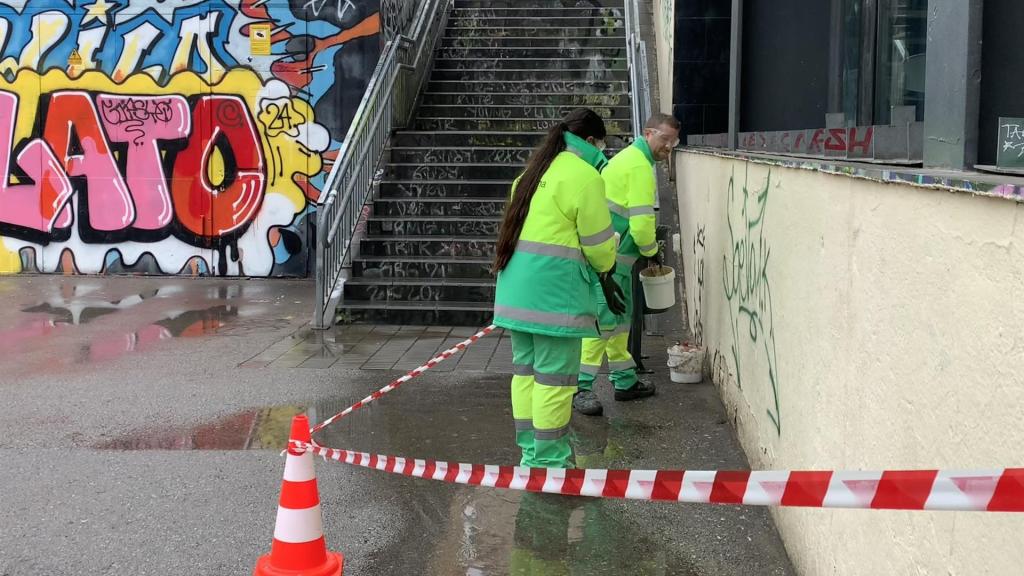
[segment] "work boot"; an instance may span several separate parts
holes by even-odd
[[[634,386],[625,390],[615,390],[614,396],[616,401],[628,401],[637,400],[655,395],[655,386],[650,383],[638,380]]]
[[[573,408],[581,414],[589,416],[600,416],[603,412],[603,407],[596,395],[592,390],[581,390],[574,395],[573,400]]]

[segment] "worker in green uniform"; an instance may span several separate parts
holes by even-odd
[[[580,365],[582,338],[597,336],[597,291],[601,291],[609,308],[624,313],[623,295],[612,278],[616,263],[616,242],[599,170],[607,161],[602,151],[606,132],[603,120],[590,109],[576,109],[551,128],[513,185],[499,232],[494,267],[497,277],[494,324],[510,332],[513,353],[512,406],[522,466],[562,468],[572,467],[572,453],[567,434]]]
[[[656,386],[638,379],[634,360],[628,349],[632,304],[632,269],[637,258],[658,258],[661,249],[656,237],[654,162],[667,160],[679,140],[679,122],[668,114],[655,114],[647,122],[641,138],[612,158],[602,173],[608,205],[616,233],[620,236],[614,280],[625,296],[625,314],[617,314],[602,304],[599,313],[601,333],[600,337],[584,339],[577,395],[573,399],[573,407],[583,415],[601,415],[604,409],[593,390],[593,384],[606,355],[616,401],[636,400],[654,395]]]

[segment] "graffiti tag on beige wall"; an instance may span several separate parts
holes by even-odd
[[[777,432],[781,436],[781,424],[779,394],[779,382],[774,325],[772,292],[769,277],[770,247],[763,233],[771,181],[770,171],[762,187],[750,188],[749,173],[745,174],[743,186],[738,189],[735,174],[730,178],[727,195],[727,223],[729,234],[729,243],[723,259],[723,284],[729,311],[733,340],[731,349],[738,386],[742,388],[743,362],[757,359],[763,352],[767,381],[771,388],[772,403],[766,410]]]

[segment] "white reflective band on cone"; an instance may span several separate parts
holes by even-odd
[[[287,509],[279,506],[273,539],[288,543],[305,543],[314,541],[323,536],[321,509],[319,505],[306,509]]]
[[[315,479],[312,454],[308,452],[300,456],[296,456],[291,454],[287,456],[284,474],[284,480],[291,482],[304,482]]]

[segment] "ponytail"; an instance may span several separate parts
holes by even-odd
[[[492,268],[492,273],[498,273],[505,269],[512,257],[527,217],[532,200],[541,180],[556,157],[566,149],[565,133],[570,132],[584,139],[590,137],[604,139],[606,133],[603,121],[596,113],[588,109],[581,108],[573,111],[561,121],[551,127],[539,147],[533,152],[506,205],[498,236],[495,259]]]

